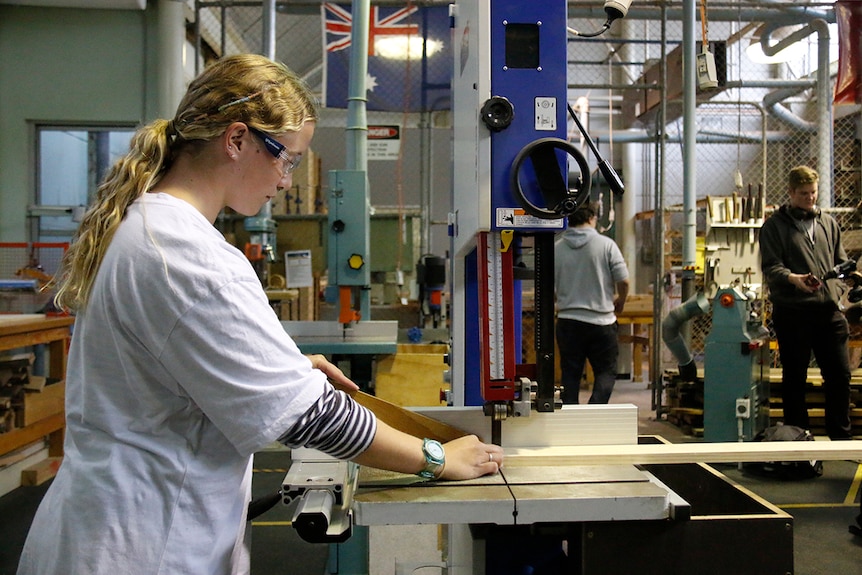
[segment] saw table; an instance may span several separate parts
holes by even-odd
[[[334,506],[306,505],[312,514],[294,517],[294,526],[302,522],[324,533],[316,517],[328,517],[336,528],[328,532],[338,536],[348,523],[371,532],[397,525],[398,535],[392,546],[363,553],[370,565],[378,555],[390,564],[397,563],[407,552],[424,554],[431,563],[443,559],[450,575],[546,573],[584,574],[631,573],[665,575],[677,573],[752,574],[793,572],[793,517],[731,481],[708,465],[697,461],[752,461],[763,457],[843,459],[847,453],[862,453],[861,442],[795,442],[796,446],[743,443],[721,444],[669,444],[656,437],[637,437],[637,408],[621,405],[569,406],[553,414],[537,414],[504,422],[505,466],[500,474],[468,481],[430,481],[407,475],[360,467],[357,481],[332,488]],[[488,418],[477,408],[428,408],[411,412],[432,415],[445,422],[456,423],[466,432],[487,435]],[[296,487],[333,476],[313,472],[314,478],[292,477],[284,489],[300,504],[314,492]],[[367,545],[367,539],[344,534],[330,554],[356,557],[354,545]],[[408,535],[429,525],[417,542]],[[403,417],[402,426],[412,429],[416,424]],[[349,521],[336,518],[342,510]]]

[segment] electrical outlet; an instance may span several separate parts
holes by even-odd
[[[744,419],[749,419],[751,416],[751,402],[750,398],[737,398],[736,401],[736,414],[737,418]]]
[[[717,73],[714,54],[708,51],[703,51],[697,55],[696,63],[696,67],[698,88],[702,90],[716,88],[718,87]]]

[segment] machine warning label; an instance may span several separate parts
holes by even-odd
[[[564,228],[565,219],[548,219],[536,217],[526,213],[524,209],[520,208],[497,208],[496,215],[496,227],[501,228],[539,228],[562,229]]]

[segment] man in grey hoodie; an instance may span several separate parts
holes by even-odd
[[[587,358],[592,366],[595,380],[589,403],[594,404],[608,403],[615,383],[618,353],[618,327],[616,314],[622,312],[629,291],[628,270],[620,250],[613,240],[600,234],[596,229],[599,207],[597,203],[587,203],[569,217],[569,227],[555,243],[555,290],[557,306],[556,336],[560,354],[564,404],[578,404],[579,386]]]

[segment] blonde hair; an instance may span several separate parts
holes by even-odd
[[[804,185],[815,183],[817,183],[819,179],[819,174],[813,169],[804,165],[793,167],[789,172],[788,179],[789,190],[795,190]]]
[[[140,128],[131,140],[129,152],[114,164],[97,190],[97,199],[82,220],[74,241],[65,256],[56,280],[57,293],[54,301],[60,309],[79,310],[86,306],[95,277],[113,236],[131,204],[160,181],[178,153],[185,150],[192,151],[222,134],[231,123],[239,121],[263,131],[278,134],[300,130],[307,121],[317,121],[319,114],[317,101],[303,81],[284,65],[258,55],[247,54],[226,57],[213,63],[191,82],[173,120],[160,119]]]

